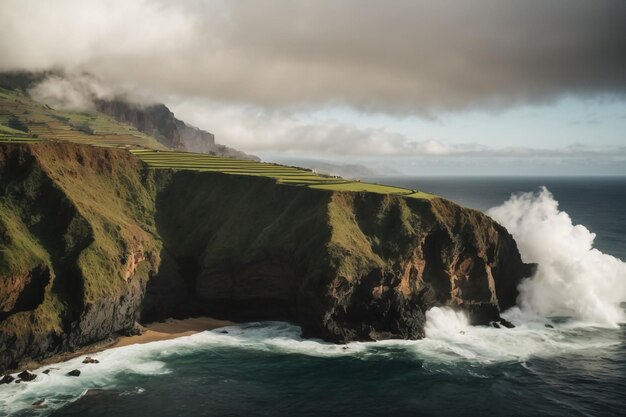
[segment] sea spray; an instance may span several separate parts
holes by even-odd
[[[486,212],[508,229],[515,239],[524,261],[538,263],[538,268],[534,276],[524,281],[519,287],[520,293],[518,304],[523,312],[545,317],[552,316],[568,316],[595,326],[616,327],[626,319],[621,303],[626,301],[626,264],[617,258],[603,253],[593,247],[595,235],[582,225],[574,225],[569,215],[558,208],[558,203],[544,186],[538,192],[516,194],[503,204]]]

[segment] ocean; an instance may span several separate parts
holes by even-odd
[[[626,178],[529,178],[429,177],[372,179],[379,182],[429,191],[491,214],[514,234],[525,260],[541,263],[536,276],[522,284],[519,305],[504,315],[518,326],[512,330],[468,326],[465,316],[442,307],[429,311],[425,339],[417,341],[392,341],[338,345],[300,338],[299,327],[279,322],[248,323],[178,339],[111,349],[92,356],[100,360],[100,365],[83,365],[80,358],[56,365],[49,375],[40,374],[34,382],[0,386],[0,415],[31,416],[382,416],[617,416],[626,415],[626,264],[620,260],[626,260]],[[79,378],[65,377],[65,372],[78,367],[83,372]],[[44,400],[40,407],[31,404]]]

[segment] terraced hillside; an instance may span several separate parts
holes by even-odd
[[[17,91],[4,90],[0,88],[0,142],[26,143],[49,142],[70,142],[88,145],[128,149],[151,168],[219,172],[236,175],[273,177],[279,184],[304,186],[331,191],[368,192],[401,195],[414,198],[432,198],[434,195],[403,188],[374,184],[317,174],[316,172],[302,168],[259,162],[252,160],[223,157],[205,154],[168,150],[154,138],[139,131],[132,126],[121,123],[97,111],[66,111],[56,110],[35,101],[25,94]]]
[[[120,123],[109,117],[96,111],[68,111],[56,110],[35,101],[26,95],[18,92],[0,89],[0,142],[64,141],[98,146],[128,148],[133,147],[139,147],[157,149],[167,149],[155,139],[138,131],[134,127]]]
[[[171,151],[161,151],[141,149],[134,149],[130,151],[153,169],[169,169],[199,171],[219,172],[237,175],[260,176],[273,178],[280,184],[308,186],[312,188],[337,191],[362,192],[372,192],[380,194],[391,194],[402,195],[415,198],[433,198],[434,195],[404,188],[368,183],[340,178],[321,175],[303,168],[245,160],[213,156],[205,154]]]

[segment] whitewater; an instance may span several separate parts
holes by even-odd
[[[99,365],[82,364],[83,357],[37,369],[37,379],[31,382],[0,387],[0,415],[47,415],[63,411],[63,407],[80,399],[85,400],[95,392],[113,390],[118,399],[128,395],[139,399],[147,394],[145,386],[135,384],[143,378],[162,378],[178,375],[178,365],[188,359],[199,363],[208,356],[219,365],[232,355],[241,355],[248,360],[257,357],[272,361],[287,357],[304,364],[311,360],[355,365],[401,362],[417,364],[422,378],[439,378],[443,375],[480,380],[494,378],[491,374],[521,367],[532,372],[534,363],[562,358],[585,358],[623,348],[624,304],[626,300],[626,263],[593,247],[595,235],[582,225],[575,225],[547,188],[543,187],[536,192],[515,194],[502,204],[486,212],[509,230],[517,242],[524,261],[539,264],[536,273],[522,282],[517,306],[502,315],[517,326],[512,329],[470,326],[465,314],[446,308],[433,308],[427,313],[426,338],[417,341],[393,340],[374,342],[359,342],[337,345],[318,340],[302,339],[297,326],[281,322],[246,323],[171,340],[111,349],[92,355],[100,361]],[[82,370],[79,379],[64,375],[72,369]],[[41,373],[45,369],[53,369],[48,375]],[[31,405],[42,400],[41,408]],[[131,385],[120,381],[134,381]]]

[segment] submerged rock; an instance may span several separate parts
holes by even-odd
[[[32,403],[32,407],[35,408],[47,408],[47,404],[46,406],[45,403],[46,399],[44,398],[41,399],[36,401]]]
[[[547,328],[554,329],[554,326],[550,324],[545,324],[544,326]]]
[[[76,377],[80,376],[81,372],[80,370],[76,369],[74,369],[66,374],[67,376],[71,376]]]

